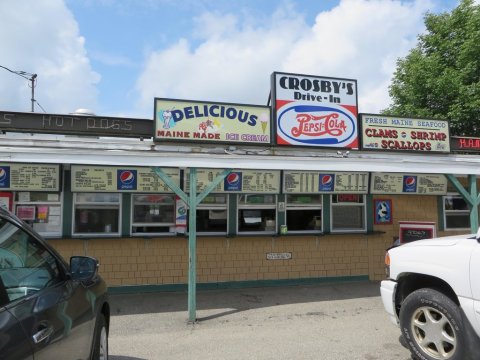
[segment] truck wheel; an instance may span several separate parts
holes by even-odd
[[[424,288],[413,292],[406,298],[401,307],[400,314],[400,324],[403,335],[414,357],[423,360],[462,360],[466,358],[465,339],[465,331],[463,326],[461,313],[457,305],[449,298],[438,291],[428,288]]]

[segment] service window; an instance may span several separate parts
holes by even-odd
[[[35,192],[15,192],[15,214],[34,228],[39,233],[45,237],[60,237],[62,234],[62,210],[61,193]]]
[[[121,193],[75,193],[73,207],[74,207],[73,216],[73,235],[86,235],[90,236],[95,235],[120,235]]]
[[[449,194],[443,197],[443,202],[444,222],[446,230],[470,230],[470,213],[469,208],[466,202],[460,195],[456,194]]]
[[[318,232],[322,231],[322,195],[317,194],[315,195],[294,195],[288,194],[286,198],[286,218],[287,228],[289,233],[296,232]]]
[[[366,231],[366,202],[365,195],[355,194],[335,194],[331,196],[331,232],[361,232]]]
[[[205,198],[197,207],[197,216],[196,220],[197,226],[197,232],[207,234],[209,233],[214,234],[227,234],[228,212],[228,201],[227,203],[228,195],[226,194],[212,194],[205,197]]]
[[[238,233],[263,233],[272,234],[276,232],[276,195],[248,194],[238,195]]]
[[[170,235],[175,233],[175,194],[132,194],[132,222],[131,233],[134,235],[152,235],[159,234]]]

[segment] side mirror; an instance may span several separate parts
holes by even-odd
[[[74,280],[87,281],[92,280],[96,276],[99,265],[98,261],[95,258],[82,256],[72,256],[70,259],[70,270],[71,278]]]

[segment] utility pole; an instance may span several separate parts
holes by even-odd
[[[37,74],[34,74],[23,71],[18,71],[12,70],[4,66],[0,65],[0,67],[8,71],[24,78],[31,82],[31,111],[34,112],[35,97],[34,96],[35,81],[37,77]]]

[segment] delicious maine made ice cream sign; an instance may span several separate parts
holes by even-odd
[[[155,140],[160,141],[164,140],[208,142],[231,143],[270,144],[271,140],[270,113],[270,108],[266,106],[246,105],[239,104],[204,102],[155,98]]]
[[[274,72],[272,76],[273,102],[274,119],[276,128],[276,144],[281,145],[355,149],[359,148],[358,131],[357,84],[356,80],[312,76],[281,73]]]

